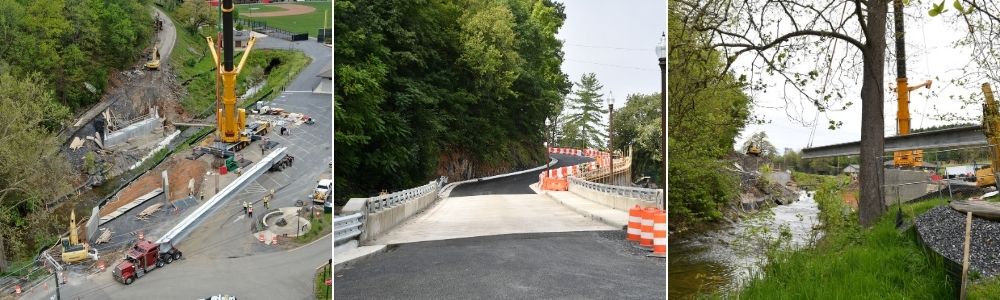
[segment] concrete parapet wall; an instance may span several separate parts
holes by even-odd
[[[935,191],[938,185],[930,184],[930,174],[922,171],[903,170],[895,169],[885,169],[885,204],[888,205],[896,204],[897,200],[897,193],[896,189],[898,185],[899,201],[904,203],[915,199],[925,195],[930,192]]]
[[[109,133],[104,139],[104,147],[111,147],[125,143],[130,139],[152,133],[153,131],[162,126],[162,122],[159,117],[157,112],[154,109],[148,118],[116,131]]]
[[[648,207],[656,208],[658,206],[656,202],[643,201],[639,199],[632,198],[604,193],[576,185],[571,184],[569,188],[569,192],[573,193],[583,198],[614,209],[627,212],[632,207],[638,205],[643,208]]]
[[[437,192],[431,192],[417,198],[410,200],[391,208],[385,209],[376,213],[371,213],[366,215],[364,229],[360,237],[361,244],[365,245],[369,242],[376,239],[381,235],[386,233],[412,216],[422,211],[438,200],[439,196]]]

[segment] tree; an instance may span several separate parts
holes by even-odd
[[[725,70],[729,70],[738,57],[745,54],[752,56],[752,69],[778,75],[785,79],[785,86],[807,103],[813,103],[821,112],[843,102],[842,85],[816,81],[824,75],[854,71],[863,79],[860,96],[862,105],[861,126],[861,155],[859,221],[865,227],[873,225],[885,210],[878,179],[882,176],[883,171],[879,161],[884,149],[884,76],[888,7],[889,0],[792,1],[786,0],[735,2],[689,1],[677,0],[682,20],[696,30],[709,34],[715,48],[725,52],[727,57]],[[855,65],[862,66],[860,70],[850,68]],[[817,57],[824,65],[816,65]],[[767,88],[761,83],[758,88]]]
[[[725,160],[733,151],[736,137],[749,120],[751,100],[742,90],[745,85],[724,70],[725,64],[719,51],[710,47],[710,41],[704,33],[692,30],[681,19],[676,11],[670,10],[668,20],[668,67],[671,71],[668,75],[668,108],[667,129],[669,166],[667,178],[669,188],[668,199],[669,212],[672,226],[680,226],[684,224],[718,220],[723,216],[722,209],[737,199],[737,182],[732,173],[726,171],[728,164]]]
[[[561,43],[555,35],[565,18],[561,4],[547,0],[520,0],[504,1],[466,0],[433,1],[423,0],[341,0],[335,2],[335,66],[334,111],[338,117],[335,132],[335,198],[339,204],[351,197],[370,196],[384,189],[399,190],[411,188],[441,176],[461,180],[534,167],[545,163],[545,119],[558,113],[557,107],[572,86],[560,68],[562,61]]]
[[[70,117],[69,110],[59,105],[38,74],[16,77],[5,70],[0,70],[0,118],[6,121],[0,123],[0,131],[5,132],[0,138],[0,189],[0,236],[8,253],[24,255],[33,250],[27,247],[34,234],[50,234],[49,214],[44,209],[44,200],[51,199],[68,191],[68,161],[57,153],[61,143],[56,134],[49,130],[45,124],[60,123]],[[36,170],[39,172],[28,172],[24,170]]]
[[[207,1],[185,1],[176,11],[177,18],[180,23],[191,32],[197,32],[198,28],[202,26],[213,26],[217,23],[216,15],[211,6],[208,5]]]
[[[742,150],[750,149],[751,145],[756,145],[761,151],[761,155],[767,157],[773,158],[777,153],[777,151],[773,144],[768,141],[766,132],[760,131],[750,136],[743,144]]]
[[[598,81],[595,73],[587,73],[582,75],[580,81],[575,84],[577,88],[573,93],[575,97],[569,98],[570,110],[566,111],[565,123],[564,127],[571,128],[577,132],[573,132],[573,138],[567,141],[570,147],[581,148],[597,148],[607,144],[607,135],[602,132],[605,127],[601,124],[602,116],[608,112],[603,106],[602,99],[604,95],[600,92],[603,87]]]
[[[625,106],[613,112],[614,113],[612,130],[614,134],[613,148],[618,149],[627,149],[632,146],[632,167],[633,179],[641,175],[651,176],[652,181],[660,183],[665,173],[662,167],[663,157],[661,150],[662,131],[660,126],[662,115],[659,92],[653,94],[632,94],[627,96]]]

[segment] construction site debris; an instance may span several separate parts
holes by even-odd
[[[101,233],[99,237],[95,240],[95,244],[101,244],[106,243],[110,241],[113,234],[114,233],[110,230],[106,228],[100,228]]]
[[[145,209],[136,216],[137,219],[142,220],[146,220],[155,213],[159,211],[163,205],[163,203],[155,203]]]

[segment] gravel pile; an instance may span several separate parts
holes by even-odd
[[[916,219],[916,226],[921,237],[928,246],[948,259],[961,264],[963,255],[966,213],[956,211],[947,206],[940,206],[930,210]],[[971,233],[970,258],[970,269],[988,277],[1000,274],[1000,222],[973,217],[973,221]]]

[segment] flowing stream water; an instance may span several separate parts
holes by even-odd
[[[668,244],[669,272],[669,299],[687,299],[694,298],[700,294],[723,293],[735,291],[755,274],[766,261],[765,246],[779,239],[783,234],[787,241],[787,246],[797,249],[807,246],[823,234],[814,228],[818,225],[818,216],[819,210],[813,198],[813,192],[802,191],[799,195],[799,200],[788,205],[778,206],[754,216],[732,223],[728,223],[697,231],[690,231],[671,236]]]

